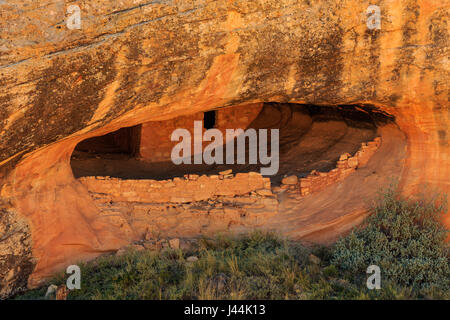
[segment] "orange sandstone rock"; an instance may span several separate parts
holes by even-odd
[[[74,262],[91,259],[103,253],[115,251],[140,235],[141,220],[127,221],[131,228],[119,217],[107,219],[91,196],[85,183],[75,179],[70,166],[70,157],[76,145],[87,138],[103,135],[121,128],[193,114],[224,107],[269,101],[329,105],[359,103],[365,108],[375,107],[392,116],[407,140],[406,148],[396,130],[385,131],[392,136],[364,147],[361,153],[357,153],[358,169],[355,174],[342,163],[337,163],[346,179],[341,185],[350,189],[343,193],[337,184],[302,202],[302,212],[312,213],[300,222],[294,222],[296,214],[285,213],[291,220],[265,221],[294,238],[324,239],[325,235],[345,232],[345,227],[360,223],[366,208],[354,198],[372,196],[372,188],[360,181],[379,183],[364,167],[388,174],[401,174],[399,190],[413,196],[425,183],[446,193],[450,191],[450,124],[447,92],[448,80],[448,38],[446,4],[440,0],[382,3],[382,26],[380,30],[368,30],[366,22],[367,1],[296,2],[281,0],[232,2],[207,0],[201,7],[179,1],[172,3],[153,3],[128,0],[117,2],[86,0],[81,13],[87,18],[82,30],[55,29],[64,17],[64,8],[52,0],[22,2],[2,2],[0,26],[0,193],[0,297],[8,296],[28,286],[35,286],[46,277]],[[167,187],[155,181],[152,190],[160,195],[159,201],[181,204],[208,198],[212,195],[228,196],[266,188],[260,176],[211,181],[208,177],[192,178],[197,191],[178,195],[168,190],[180,188],[185,182],[172,181]],[[106,178],[103,182],[92,180],[88,185],[106,191],[113,201],[155,201],[154,196],[131,181],[112,184]],[[199,210],[199,218],[189,227],[200,232],[208,220],[208,210]],[[306,180],[300,179],[301,192],[313,192],[320,175],[308,178],[309,186],[302,186]],[[154,219],[156,225],[170,219],[174,225],[179,219],[174,214]],[[368,153],[374,145],[380,149],[371,158]],[[243,116],[237,120],[247,123],[250,119]],[[214,192],[205,187],[220,185]],[[443,222],[450,227],[450,216]],[[394,171],[383,165],[390,162]]]

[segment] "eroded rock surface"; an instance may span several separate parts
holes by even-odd
[[[80,259],[88,259],[126,245],[128,240],[117,227],[99,218],[100,211],[84,186],[74,178],[70,165],[70,156],[77,143],[85,139],[153,120],[159,121],[225,106],[263,102],[287,102],[334,105],[353,104],[376,107],[392,116],[407,138],[406,158],[396,172],[401,174],[400,189],[409,195],[426,183],[444,192],[450,191],[450,162],[448,84],[448,6],[440,0],[381,1],[381,29],[368,30],[366,11],[368,3],[360,0],[328,1],[267,0],[247,1],[180,0],[153,2],[134,0],[115,2],[92,0],[79,1],[83,18],[81,30],[68,30],[64,23],[66,9],[63,1],[0,1],[0,186],[2,203],[10,203],[0,207],[0,295],[6,295],[23,288],[26,281],[32,287],[50,273]],[[346,207],[344,201],[351,201],[353,192],[350,188],[345,197],[338,198],[328,209],[338,219]],[[295,214],[288,215],[282,229],[294,237],[315,232],[295,229]],[[369,198],[372,190],[362,188],[360,182],[347,179],[342,186],[357,189]],[[346,208],[355,214],[345,216],[354,222],[359,221],[363,208],[353,204]],[[304,210],[314,210],[321,203],[318,199],[303,202]],[[365,178],[376,184],[380,180],[366,172]],[[304,219],[321,219],[321,214]],[[379,153],[389,157],[389,149]]]
[[[0,210],[0,299],[8,297],[9,295],[17,293],[27,287],[27,280],[34,268],[35,262],[32,253],[31,235],[29,226],[26,220],[17,215],[12,208],[6,209],[7,205],[3,204]]]

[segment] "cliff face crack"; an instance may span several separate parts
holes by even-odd
[[[156,3],[157,4],[161,3],[159,2],[161,1],[150,1],[152,2],[143,3],[133,7],[130,7],[128,8],[115,11],[105,15],[108,16],[120,14],[126,13],[132,11],[136,9],[141,9],[144,7],[149,6]]]

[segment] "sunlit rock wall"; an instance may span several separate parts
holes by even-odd
[[[82,29],[69,30],[66,25],[66,8],[63,1],[11,1],[0,1],[0,177],[1,199],[7,209],[1,210],[0,226],[0,275],[8,275],[1,284],[0,292],[5,295],[18,291],[27,277],[30,285],[36,285],[43,277],[73,261],[88,259],[123,245],[127,240],[116,228],[98,218],[98,210],[84,186],[74,179],[69,162],[72,151],[81,140],[152,120],[163,120],[219,107],[264,101],[333,104],[357,103],[374,105],[396,117],[396,121],[408,138],[408,155],[400,185],[404,193],[412,193],[426,183],[447,193],[450,187],[448,75],[448,5],[440,0],[379,0],[372,2],[362,0],[326,1],[270,0],[240,1],[214,0],[148,2],[136,0],[110,1],[88,0],[75,2],[81,7]],[[368,29],[366,10],[373,3],[381,8],[381,29]],[[24,258],[10,259],[13,248],[3,243],[18,238],[16,251]],[[5,232],[16,234],[14,238],[4,236]],[[5,211],[13,218],[4,219]]]

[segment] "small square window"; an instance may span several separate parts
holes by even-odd
[[[204,128],[208,130],[214,128],[216,124],[216,111],[209,111],[204,113]]]

